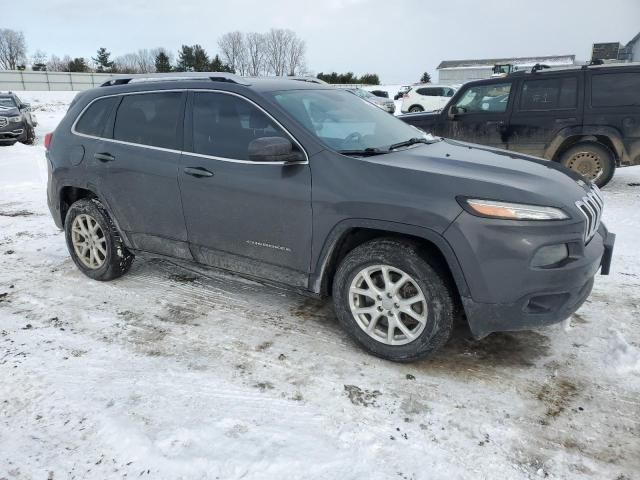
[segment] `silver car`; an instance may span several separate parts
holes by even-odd
[[[360,88],[352,88],[347,90],[363,99],[392,114],[396,113],[395,112],[396,108],[394,101],[387,98],[378,97],[367,91]]]

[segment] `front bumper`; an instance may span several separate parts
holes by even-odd
[[[18,123],[8,123],[0,128],[0,142],[6,142],[20,140],[24,137],[26,130],[25,123],[22,121]]]
[[[445,234],[458,257],[470,290],[470,296],[463,296],[462,301],[472,334],[477,338],[481,338],[493,332],[523,330],[549,325],[566,319],[578,309],[589,296],[598,270],[603,274],[609,274],[615,238],[601,223],[596,235],[585,246],[582,237],[582,223],[555,225],[550,221],[543,225],[533,225],[531,221],[524,227],[521,222],[492,221],[463,213]],[[561,243],[569,244],[569,258],[556,266],[541,268],[531,266],[531,260],[540,247]]]

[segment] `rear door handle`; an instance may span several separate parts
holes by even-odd
[[[105,152],[101,153],[96,153],[94,154],[94,158],[102,162],[110,162],[115,160],[115,157],[109,153]]]
[[[214,173],[204,168],[200,167],[185,167],[184,169],[184,173],[195,177],[210,177],[214,176]]]

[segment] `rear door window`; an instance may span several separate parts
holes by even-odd
[[[523,82],[520,106],[520,111],[540,111],[575,108],[577,105],[577,79],[574,75],[570,77],[554,78],[527,80]]]
[[[640,72],[628,72],[620,73],[593,74],[591,82],[592,86],[591,98],[593,107],[640,106]]]
[[[96,100],[86,109],[76,124],[75,129],[78,133],[98,137],[104,137],[106,126],[114,106],[119,101],[119,97],[108,97]]]
[[[179,131],[182,127],[182,114],[183,92],[159,92],[152,93],[125,95],[117,111],[114,129],[114,139],[131,143],[177,150],[180,150]]]
[[[441,88],[421,88],[417,90],[418,94],[426,96],[443,96],[443,89]]]
[[[265,137],[282,137],[290,140],[286,133],[262,111],[249,102],[234,95],[208,92],[196,92],[193,98],[192,120],[193,130],[193,152],[216,157],[241,160],[250,160],[248,151],[250,142]]]

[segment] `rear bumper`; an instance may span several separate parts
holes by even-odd
[[[467,218],[446,235],[458,257],[470,288],[471,296],[461,298],[472,334],[477,338],[481,338],[493,332],[525,330],[561,322],[578,310],[590,294],[598,269],[603,274],[609,274],[615,240],[615,235],[610,233],[602,223],[597,233],[586,246],[581,240],[582,230],[577,230],[571,225],[564,226],[534,227],[535,231],[528,227],[504,227],[489,223],[484,232],[480,226],[480,241],[463,242],[465,231],[478,231],[478,218]],[[541,246],[564,242],[569,245],[570,259],[560,265],[549,268],[531,268],[531,258]],[[496,238],[506,238],[496,247]]]

